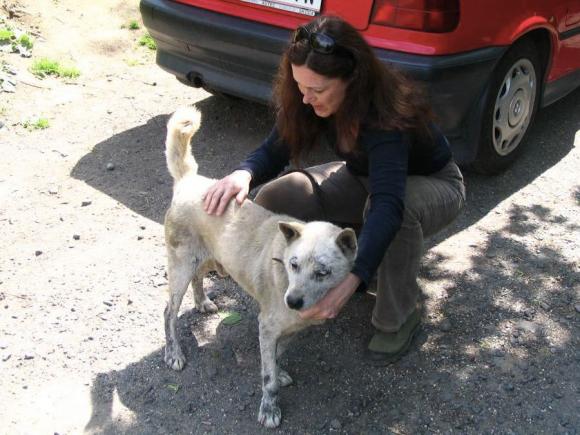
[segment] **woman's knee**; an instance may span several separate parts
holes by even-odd
[[[256,203],[265,208],[276,213],[288,214],[297,218],[307,220],[318,219],[321,211],[321,206],[318,202],[311,180],[304,174],[299,172],[295,172],[283,176],[262,186],[255,198]]]

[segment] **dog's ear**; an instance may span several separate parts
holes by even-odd
[[[287,222],[280,221],[278,224],[279,228],[283,234],[288,244],[289,243],[295,240],[301,236],[303,225],[296,222]]]
[[[336,242],[339,247],[346,257],[352,259],[356,256],[357,248],[357,240],[355,232],[351,228],[347,228],[342,230],[336,238]]]

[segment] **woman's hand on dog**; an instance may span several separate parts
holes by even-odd
[[[248,195],[249,191],[249,186],[251,179],[251,174],[245,170],[236,170],[229,175],[221,179],[211,186],[203,196],[204,204],[204,210],[210,215],[222,215],[232,198],[235,197],[237,203],[241,205]]]
[[[314,305],[304,310],[299,311],[299,315],[302,319],[315,320],[323,320],[335,318],[346,303],[355,292],[361,282],[359,277],[351,273],[350,272],[343,281],[335,287],[329,290],[325,296]]]

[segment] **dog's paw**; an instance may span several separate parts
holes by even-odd
[[[180,349],[172,351],[169,351],[166,347],[165,352],[164,362],[172,369],[178,371],[182,370],[184,368],[186,361],[185,357]]]
[[[263,401],[260,408],[258,420],[260,424],[261,424],[267,428],[274,428],[280,425],[281,419],[281,410],[278,406],[274,405],[265,405]]]
[[[280,369],[279,372],[278,377],[278,381],[281,387],[285,387],[291,384],[292,384],[293,380],[289,374],[284,370]]]
[[[218,311],[218,308],[216,304],[210,300],[206,299],[201,303],[196,305],[196,307],[200,313],[214,313]]]

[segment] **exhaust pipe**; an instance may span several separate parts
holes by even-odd
[[[204,87],[203,86],[203,80],[200,74],[192,71],[187,74],[187,79],[193,87],[198,88]]]

